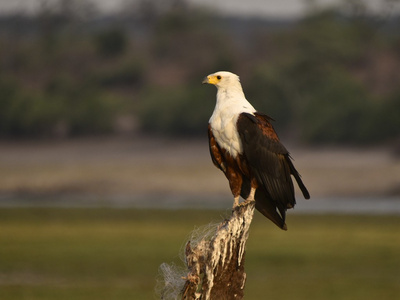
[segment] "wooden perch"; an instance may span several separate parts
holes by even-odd
[[[214,235],[209,240],[205,237],[194,245],[189,240],[186,245],[185,257],[187,267],[189,272],[185,278],[184,288],[181,291],[181,299],[189,300],[228,299],[242,299],[244,295],[244,289],[246,278],[246,274],[244,270],[245,254],[245,247],[249,232],[250,225],[254,214],[254,202],[246,203],[234,209],[230,218],[223,221],[218,227]]]

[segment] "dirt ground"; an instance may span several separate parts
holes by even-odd
[[[207,140],[173,140],[165,138],[151,139],[140,137],[99,138],[55,141],[38,141],[0,142],[0,200],[9,199],[63,195],[72,195],[84,197],[117,197],[178,196],[191,195],[221,197],[230,197],[230,191],[226,180],[221,172],[213,166],[209,156]],[[304,148],[287,145],[296,166],[310,192],[312,197],[356,197],[373,196],[400,197],[400,159],[393,156],[389,150],[382,147],[359,149]]]

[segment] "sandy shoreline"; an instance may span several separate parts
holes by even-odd
[[[59,198],[68,199],[69,194],[75,198],[114,199],[135,199],[149,197],[184,198],[191,194],[193,198],[231,198],[227,182],[222,173],[213,166],[209,157],[207,140],[188,140],[150,139],[138,138],[103,138],[80,140],[70,140],[55,142],[0,142],[0,200],[11,199]],[[400,159],[395,159],[388,150],[383,148],[365,149],[307,149],[287,146],[313,198],[347,198],[351,197],[384,198],[400,198]]]

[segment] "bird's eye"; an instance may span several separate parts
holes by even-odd
[[[219,74],[217,77],[218,80],[221,80],[221,76]]]

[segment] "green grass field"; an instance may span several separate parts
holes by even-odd
[[[225,212],[209,211],[109,209],[1,208],[0,213],[0,299],[75,299],[156,299],[155,288],[159,265],[164,262],[180,264],[179,256],[185,242],[194,228],[213,222],[221,221]],[[304,215],[288,215],[289,231],[283,232],[257,213],[252,226],[247,246],[246,263],[247,281],[244,299],[352,299],[400,299],[400,216]]]

